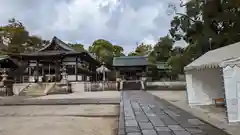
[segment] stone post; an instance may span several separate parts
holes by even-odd
[[[61,70],[61,72],[62,78],[61,83],[66,84],[68,83],[67,76],[66,68],[65,65],[64,65]]]
[[[66,66],[64,64],[61,70],[61,75],[62,77],[61,84],[64,85],[64,86],[67,91],[67,92],[71,92],[71,89],[68,81],[67,78]]]

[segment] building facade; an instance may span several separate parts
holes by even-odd
[[[15,73],[13,77],[15,82],[21,83],[26,82],[56,82],[61,81],[62,77],[62,72],[65,71],[67,75],[67,81],[96,81],[97,77],[96,68],[100,66],[100,64],[91,54],[84,50],[80,51],[76,51],[70,46],[65,43],[56,37],[54,37],[51,42],[51,43],[47,45],[35,52],[29,53],[14,54],[10,54],[10,57],[16,59],[19,63],[21,65],[19,69],[15,71]]]

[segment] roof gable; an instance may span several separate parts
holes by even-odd
[[[39,50],[38,51],[38,52],[49,51],[70,51],[75,52],[75,50],[71,47],[56,37],[53,37],[53,38],[50,44],[49,44],[45,46]]]
[[[122,56],[120,57],[115,57],[113,61],[113,66],[144,66],[148,65],[148,62],[146,57],[142,56]]]

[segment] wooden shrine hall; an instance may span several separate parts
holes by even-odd
[[[62,72],[65,71],[67,75],[67,81],[97,81],[96,69],[100,64],[92,55],[83,49],[81,52],[75,50],[70,46],[65,43],[56,37],[53,37],[51,43],[47,45],[35,52],[29,53],[23,53],[14,55],[10,54],[11,58],[17,59],[21,66],[22,67],[15,71],[14,78],[15,82],[20,82],[18,83],[27,82],[59,82],[62,78]]]

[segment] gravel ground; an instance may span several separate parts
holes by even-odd
[[[48,95],[35,98],[36,99],[64,99],[79,98],[120,98],[120,92],[118,91],[102,91],[98,92],[81,92],[77,93],[79,92],[68,94],[60,94]]]
[[[119,107],[116,105],[69,105],[65,106],[4,106],[0,107],[0,134],[3,135],[64,135],[114,135],[118,126],[117,122],[118,118],[117,116],[119,112]]]

